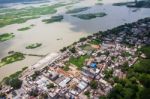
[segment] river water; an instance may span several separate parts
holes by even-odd
[[[128,8],[124,6],[112,6],[113,1],[114,2],[118,2],[123,1],[125,0],[103,0],[104,5],[96,5],[94,4],[98,1],[96,0],[82,0],[81,2],[74,5],[73,4],[73,8],[88,6],[92,7],[88,10],[80,13],[86,13],[103,12],[107,13],[107,16],[101,18],[97,18],[90,20],[82,20],[65,13],[67,10],[65,7],[59,8],[57,13],[55,14],[62,14],[64,15],[64,19],[62,22],[58,22],[49,24],[42,23],[41,20],[51,16],[51,15],[44,16],[40,18],[27,21],[26,23],[20,24],[15,24],[7,26],[0,28],[0,34],[9,32],[13,32],[15,34],[15,38],[12,39],[8,41],[1,43],[0,44],[0,59],[8,55],[8,52],[14,50],[12,51],[17,51],[25,53],[36,54],[40,54],[44,55],[50,53],[59,51],[59,49],[64,48],[62,47],[67,46],[78,40],[82,37],[85,37],[100,30],[103,31],[121,25],[125,23],[130,23],[136,21],[141,18],[150,17],[150,9],[143,8],[139,9],[135,12],[132,11],[136,9],[134,8]],[[41,58],[37,57],[26,57],[26,59],[22,61],[17,62],[4,66],[0,68],[0,80],[1,80],[5,77],[17,71],[26,66],[29,66],[36,63]],[[32,43],[38,43],[42,43],[42,46],[38,48],[29,50],[25,49],[25,46]],[[25,31],[17,31],[18,28],[20,28],[31,25],[32,24],[36,25],[29,30]],[[56,40],[59,39],[61,40]]]

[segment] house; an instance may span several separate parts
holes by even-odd
[[[66,78],[58,84],[60,85],[58,86],[65,87],[66,87],[67,83],[71,81],[72,80],[68,77]]]

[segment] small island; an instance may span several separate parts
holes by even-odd
[[[90,7],[84,7],[82,8],[77,8],[70,10],[69,9],[66,13],[68,14],[77,13],[88,10]]]
[[[30,27],[25,27],[18,29],[18,31],[25,31],[31,29]]]
[[[85,14],[81,14],[73,15],[73,16],[81,19],[88,20],[99,17],[103,17],[107,15],[106,13],[102,12],[98,13],[93,13]]]
[[[0,42],[3,42],[11,39],[16,36],[12,33],[3,33],[5,34],[1,34],[0,37]]]
[[[23,54],[19,52],[16,52],[6,57],[1,59],[0,63],[0,67],[1,67],[8,64],[13,63],[17,61],[21,61],[21,60],[25,59],[25,58],[24,54]]]
[[[49,19],[45,19],[41,21],[47,23],[59,22],[63,20],[64,19],[63,15],[58,15],[60,16],[53,16]]]
[[[146,1],[142,0],[141,1],[135,0],[135,2],[125,2],[115,3],[112,5],[117,6],[124,6],[138,8],[150,8],[150,1],[148,0],[144,0]]]
[[[18,24],[23,23],[29,20],[39,18],[43,15],[47,15],[56,13],[57,12],[57,8],[64,6],[65,6],[65,4],[59,3],[49,6],[50,5],[45,5],[37,7],[26,7],[19,9],[13,8],[1,9],[0,14],[0,18],[3,20],[0,20],[0,27],[2,27],[13,24]]]
[[[20,28],[19,27],[18,31],[25,31],[30,29],[36,25],[32,24],[31,25],[26,27]]]
[[[27,46],[26,45],[26,49],[34,49],[41,46],[43,44],[39,43],[34,43],[36,44],[31,44]]]

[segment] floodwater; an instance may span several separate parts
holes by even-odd
[[[65,13],[67,10],[65,7],[59,8],[57,13],[55,14],[63,14],[65,19],[61,22],[59,22],[48,24],[41,22],[42,19],[49,18],[51,15],[44,16],[38,19],[36,19],[30,20],[25,23],[21,24],[15,24],[0,28],[0,34],[9,32],[13,32],[15,34],[15,38],[12,39],[8,41],[0,43],[0,59],[6,56],[7,56],[9,51],[17,51],[25,53],[34,54],[44,55],[50,53],[59,51],[59,49],[64,48],[62,47],[67,46],[78,40],[82,37],[85,37],[92,34],[92,33],[96,33],[98,31],[103,31],[121,25],[125,23],[130,23],[136,21],[141,18],[150,17],[150,9],[141,8],[134,12],[135,8],[128,8],[124,6],[113,6],[110,4],[114,2],[125,1],[123,0],[107,0],[101,1],[105,4],[103,5],[96,5],[94,4],[98,1],[96,0],[82,0],[81,2],[74,5],[73,4],[73,8],[88,6],[92,7],[88,10],[80,13],[86,13],[103,12],[107,13],[107,16],[101,18],[97,18],[90,20],[82,20]],[[1,80],[5,77],[19,70],[21,70],[21,68],[35,64],[41,58],[37,57],[33,57],[29,56],[31,57],[26,57],[26,59],[22,61],[17,62],[4,66],[0,68],[0,80]],[[34,49],[25,49],[25,45],[26,46],[32,43],[42,43],[42,46],[38,48]],[[25,31],[17,31],[17,29],[28,26],[32,24],[36,25],[29,30]]]

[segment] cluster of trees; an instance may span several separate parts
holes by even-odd
[[[8,77],[4,78],[2,82],[4,82],[4,84],[8,85],[14,88],[15,89],[19,89],[20,88],[22,84],[22,80],[19,79],[19,77],[24,70],[28,68],[26,67],[24,68],[20,71],[17,72],[13,74]]]
[[[31,76],[33,81],[42,73],[39,71],[35,71],[33,75]]]
[[[47,86],[48,89],[53,88],[56,86],[52,83],[49,83]]]
[[[93,89],[97,89],[98,85],[98,82],[96,80],[92,80],[89,85],[91,85],[89,86]]]
[[[127,77],[124,79],[115,79],[116,86],[115,84],[115,86],[107,97],[104,98],[107,99],[150,99],[150,57],[145,58],[147,59],[142,59],[140,58],[133,66],[129,68],[129,67],[126,66],[129,64],[125,63],[124,66],[123,71],[127,73]],[[144,51],[142,47],[142,53],[143,51],[146,55],[147,56],[149,55],[148,48],[145,48],[144,46]]]

